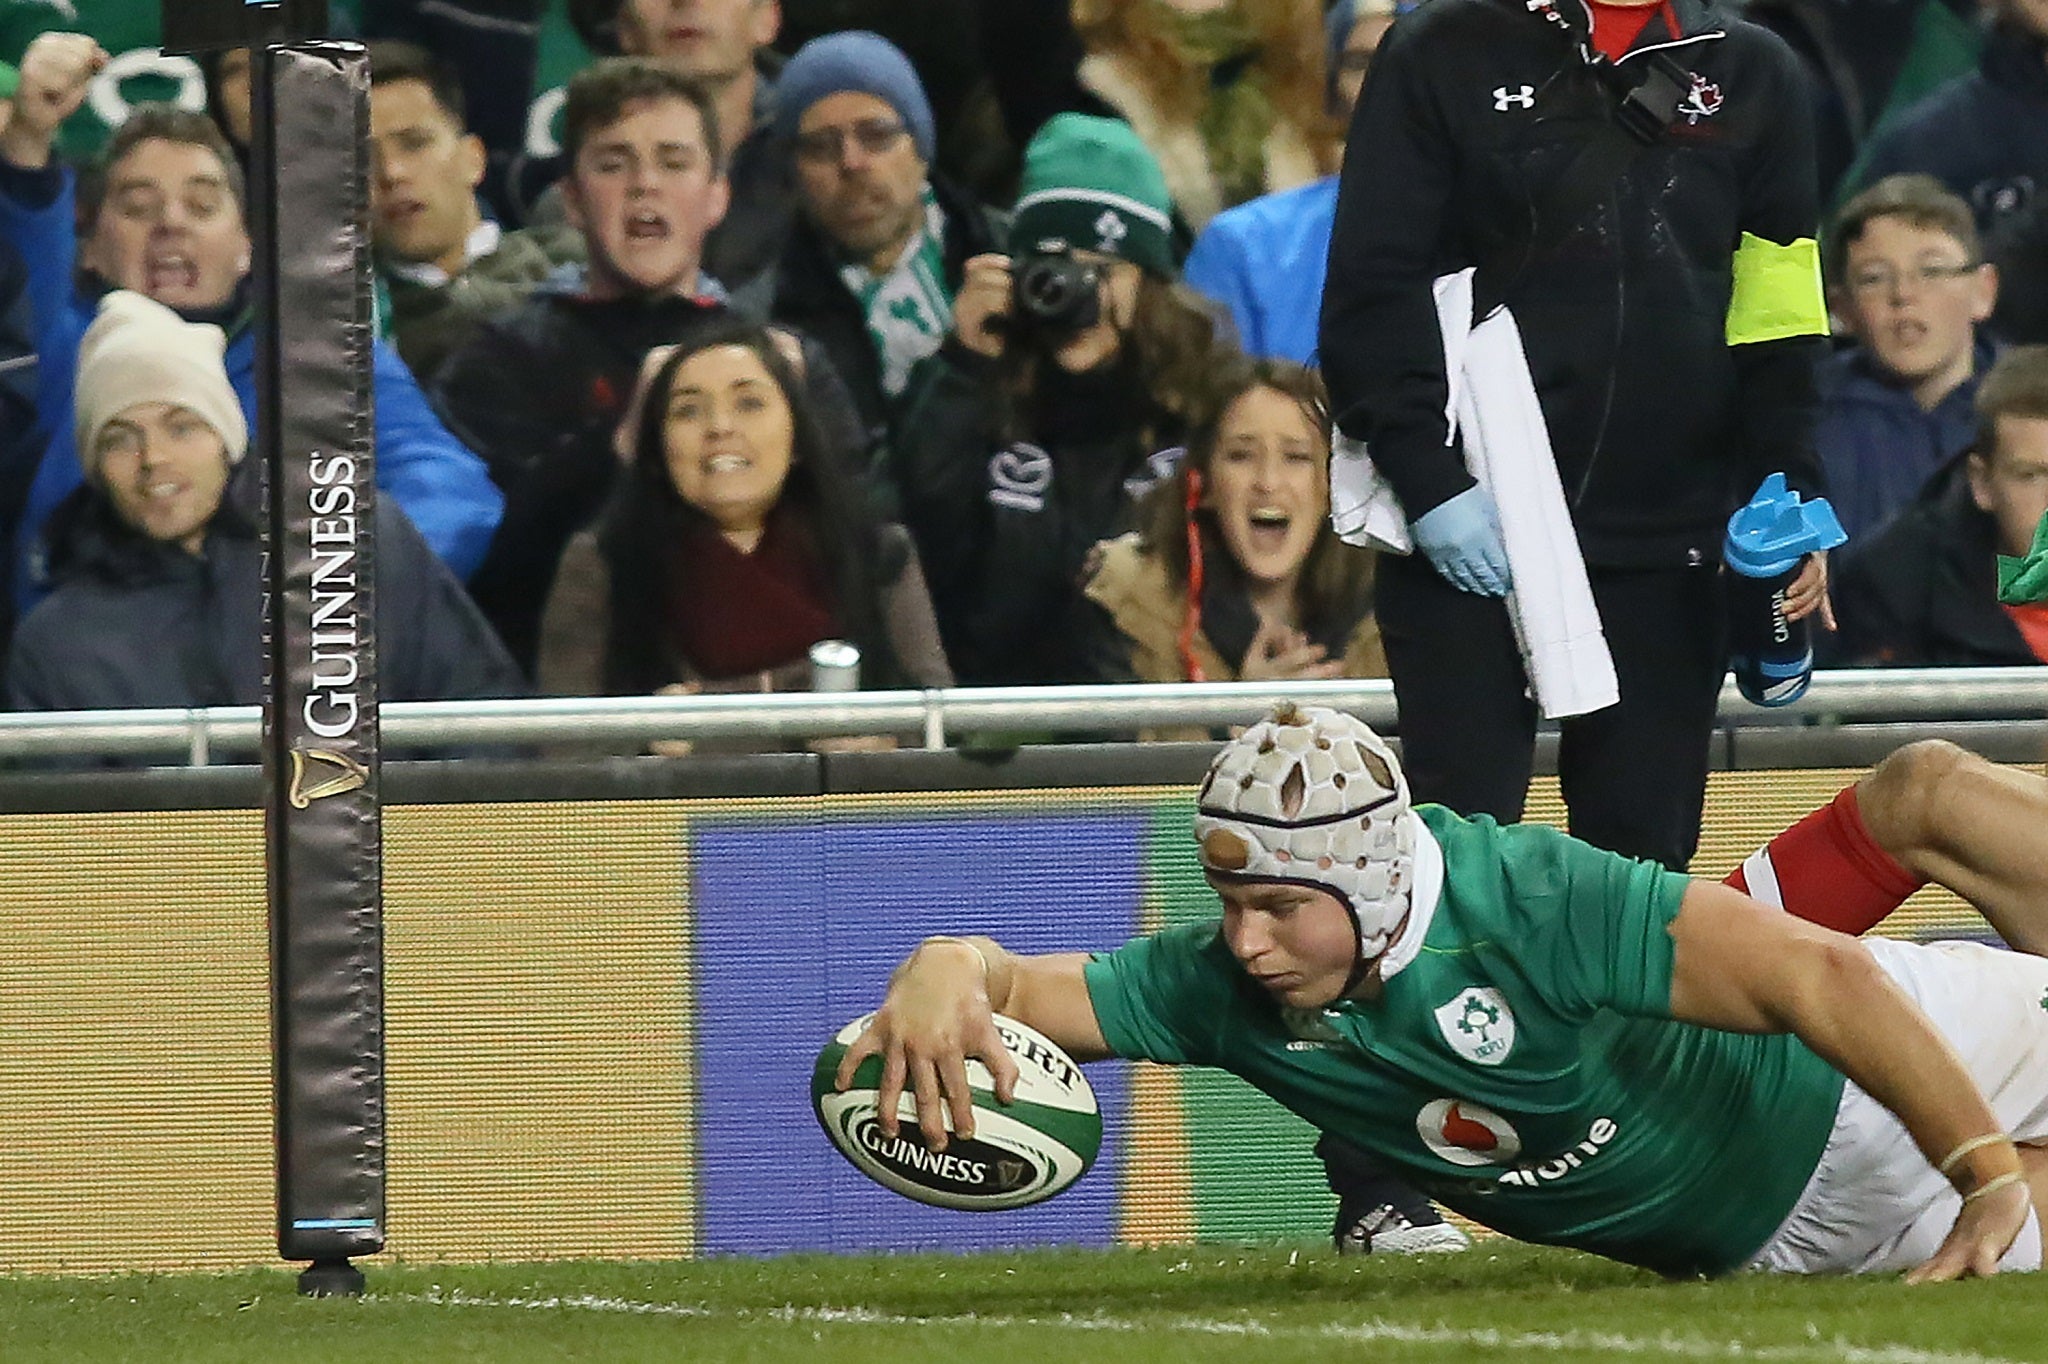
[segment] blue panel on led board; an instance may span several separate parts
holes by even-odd
[[[934,933],[987,933],[1020,953],[1113,948],[1138,928],[1146,808],[994,815],[933,813],[910,817],[832,816],[802,822],[692,820],[692,903],[696,953],[701,1245],[707,1253],[933,1248],[964,1250],[1051,1243],[1111,1244],[1116,1226],[1119,1119],[1125,1110],[1126,1072],[1121,1062],[1089,1067],[1089,1075],[1106,1118],[1105,1143],[1096,1166],[1080,1184],[1042,1205],[1004,1213],[963,1213],[919,1205],[868,1181],[833,1149],[809,1109],[809,1076],[818,1051],[837,1028],[879,1003],[889,972],[919,940]]]

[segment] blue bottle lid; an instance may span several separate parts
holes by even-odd
[[[1772,473],[1765,479],[1750,502],[1730,517],[1723,555],[1730,569],[1755,578],[1769,578],[1793,570],[1805,555],[1842,545],[1847,538],[1825,497],[1805,501],[1788,488],[1783,473]]]

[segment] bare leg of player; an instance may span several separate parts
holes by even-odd
[[[2037,773],[1998,766],[1952,744],[1931,740],[1913,743],[1893,753],[1857,784],[1857,804],[1872,841],[1918,878],[1944,885],[1976,908],[2014,949],[2048,956],[2048,779]]]

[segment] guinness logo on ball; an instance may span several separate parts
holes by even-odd
[[[896,1137],[887,1136],[871,1118],[863,1118],[854,1124],[853,1139],[877,1164],[917,1184],[955,1194],[980,1195],[1010,1191],[1036,1183],[1036,1172],[1029,1162],[972,1138],[953,1138],[944,1152],[930,1151],[916,1127],[904,1126]]]

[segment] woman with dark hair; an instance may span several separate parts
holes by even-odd
[[[1131,526],[1134,499],[1164,472],[1150,461],[1155,451],[1179,445],[1211,414],[1227,377],[1244,363],[1206,302],[1179,283],[1169,241],[1170,211],[1159,169],[1128,127],[1112,120],[1063,113],[1048,123],[1031,144],[1010,239],[1011,254],[970,258],[955,306],[953,335],[913,373],[892,452],[897,491],[927,566],[948,654],[965,681],[987,684],[1060,683],[1083,675],[1070,627],[1084,561],[1093,544]]]
[[[1329,525],[1329,425],[1321,383],[1312,373],[1288,362],[1258,362],[1234,387],[1216,418],[1195,431],[1177,476],[1155,487],[1141,511],[1142,528],[1098,545],[1085,590],[1091,609],[1091,671],[1098,680],[1162,682],[1385,677],[1385,659],[1372,609],[1374,555],[1340,541]]]
[[[862,686],[948,686],[951,681],[915,552],[903,528],[877,520],[844,455],[825,439],[779,334],[735,321],[649,357],[621,438],[629,465],[596,524],[569,542],[543,617],[538,676],[544,693],[574,695],[634,695],[669,690],[790,690],[810,687],[810,649],[820,641],[843,640],[859,649]]]

